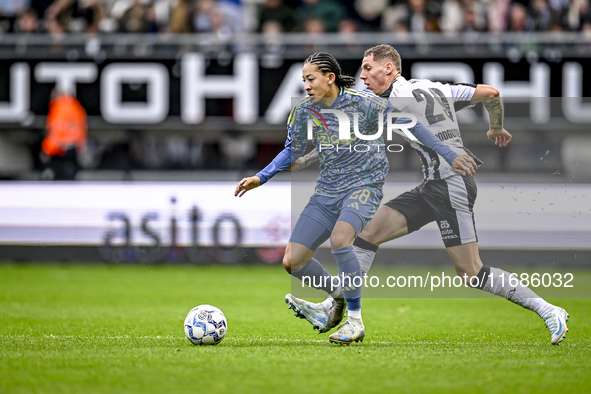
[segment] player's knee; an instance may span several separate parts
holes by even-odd
[[[297,253],[294,257],[291,252],[292,251],[285,253],[282,263],[285,270],[291,273],[292,271],[299,270],[305,263],[305,256],[298,254]]]
[[[334,234],[330,236],[331,249],[333,250],[352,245],[352,240],[348,237],[344,235],[340,234]]]
[[[290,254],[286,253],[283,258],[283,259],[282,263],[285,270],[289,272],[291,272],[291,258]]]

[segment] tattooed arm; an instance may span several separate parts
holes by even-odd
[[[480,102],[482,102],[489,114],[490,129],[487,133],[487,137],[497,145],[500,147],[506,146],[511,140],[512,136],[503,127],[504,110],[499,91],[494,87],[487,85],[477,85],[474,95],[471,101],[474,104]]]
[[[306,168],[315,162],[318,161],[318,153],[316,149],[314,149],[307,154],[299,158],[293,163],[289,169],[293,171],[298,171],[302,169]]]

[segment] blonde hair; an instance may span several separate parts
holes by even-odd
[[[401,72],[401,58],[397,50],[389,45],[381,44],[368,49],[364,52],[363,58],[372,55],[375,61],[384,61],[384,60],[392,62],[394,66],[399,73]]]

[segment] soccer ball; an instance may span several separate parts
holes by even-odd
[[[215,345],[222,341],[227,331],[227,321],[225,316],[221,310],[211,305],[204,304],[193,308],[187,315],[184,321],[184,329],[186,337],[195,345]]]

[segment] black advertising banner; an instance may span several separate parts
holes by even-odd
[[[276,56],[270,61],[267,55],[245,52],[222,58],[195,52],[187,52],[176,55],[135,58],[78,59],[74,61],[64,58],[0,58],[0,128],[42,128],[51,90],[56,86],[75,93],[89,114],[91,127],[138,129],[192,129],[211,120],[238,127],[253,125],[283,125],[289,111],[291,98],[304,96],[301,72],[303,58]],[[563,108],[553,108],[549,111],[540,105],[530,111],[537,124],[549,123],[550,118],[560,118],[567,124],[589,123],[591,111],[584,97],[591,96],[591,84],[583,70],[591,69],[591,58],[564,58],[554,62],[545,60],[529,61],[525,59],[514,62],[504,58],[473,58],[461,59],[451,58],[402,60],[402,74],[408,78],[423,78],[453,82],[490,84],[498,88],[505,99],[516,98],[521,102],[536,99],[554,97],[572,97]],[[361,59],[350,59],[340,61],[345,73],[359,77]],[[363,83],[359,79],[356,88],[364,89]]]

